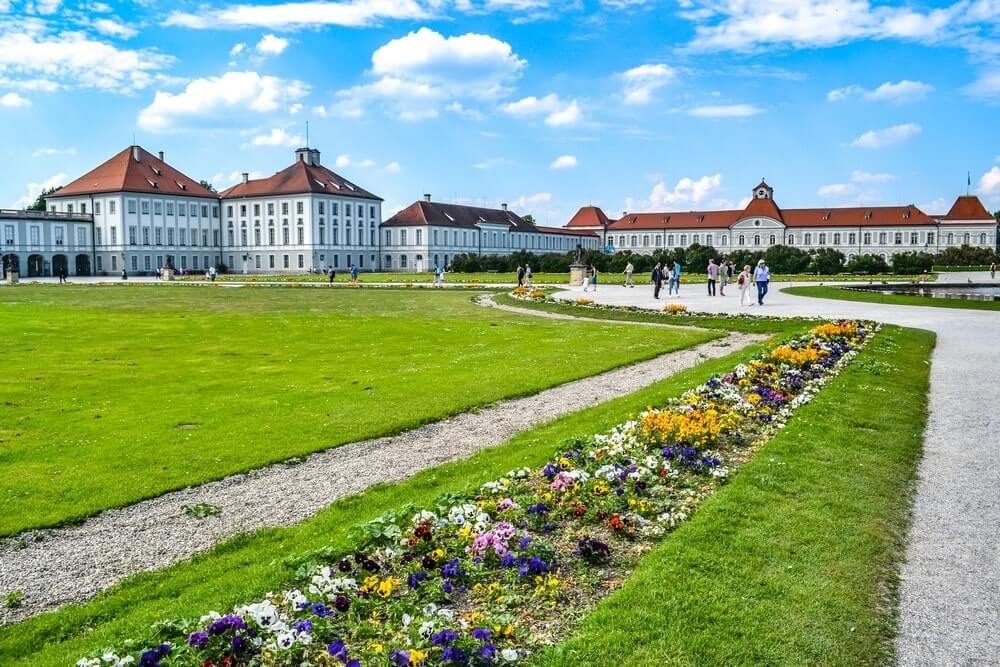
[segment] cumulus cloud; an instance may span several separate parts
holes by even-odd
[[[308,94],[308,86],[302,82],[263,75],[251,71],[243,72],[228,72],[218,77],[199,78],[190,82],[181,93],[158,91],[152,103],[140,112],[138,122],[141,128],[151,131],[162,131],[180,127],[188,123],[201,124],[207,122],[231,122],[233,115],[248,112],[263,113],[275,111],[295,102]]]
[[[551,126],[559,126],[576,124],[582,120],[582,111],[576,99],[568,102],[561,100],[557,94],[553,93],[541,98],[530,96],[517,101],[505,104],[502,108],[504,112],[517,117],[535,117],[544,116],[544,122]]]
[[[556,170],[574,168],[577,166],[577,157],[570,155],[563,155],[558,157],[550,163],[550,169]]]
[[[289,40],[278,37],[272,34],[265,34],[256,45],[255,49],[258,53],[268,55],[280,55],[286,49],[289,44]]]
[[[856,192],[856,187],[851,184],[836,183],[838,184],[830,184],[821,186],[817,191],[817,194],[821,197],[825,198],[838,197],[843,197],[851,195]]]
[[[852,173],[851,180],[858,183],[869,183],[888,182],[896,179],[895,175],[888,173],[874,173],[858,170],[854,170]]]
[[[11,108],[25,107],[31,105],[31,101],[15,92],[10,92],[0,96],[0,107]]]
[[[1000,200],[1000,167],[994,166],[987,172],[983,174],[979,181],[979,191],[986,196],[992,201],[996,201]]]
[[[827,101],[836,102],[841,101],[854,97],[859,97],[865,100],[890,102],[899,104],[920,101],[924,100],[935,88],[929,84],[904,79],[896,83],[886,82],[871,91],[857,85],[852,85],[832,90],[827,93]]]
[[[401,19],[414,20],[428,18],[432,15],[417,0],[354,0],[346,2],[330,2],[317,0],[302,2],[289,2],[274,4],[234,4],[219,8],[205,7],[196,13],[178,11],[170,13],[164,25],[200,29],[239,28],[266,28],[274,30],[288,30],[310,26],[333,25],[352,27],[360,27],[372,25],[383,19]]]
[[[15,201],[10,208],[22,209],[34,203],[39,195],[45,190],[61,186],[66,184],[67,178],[64,173],[59,173],[39,183],[28,183],[26,194]]]
[[[461,99],[487,99],[506,93],[509,84],[515,80],[526,63],[515,54],[509,44],[488,35],[472,33],[448,37],[427,28],[421,29],[389,42],[373,52],[371,74],[378,77],[375,81],[339,91],[334,110],[344,117],[357,117],[363,115],[373,102],[378,102],[389,112],[404,120],[413,121],[436,117],[442,108],[458,113],[465,108],[452,104]]]
[[[244,52],[247,47],[247,43],[241,42],[236,44],[230,49],[229,54],[231,57],[235,57],[239,55]]]
[[[135,29],[119,21],[111,19],[99,19],[92,22],[96,31],[103,35],[124,39],[128,39],[135,36],[137,32]]]
[[[303,145],[303,140],[301,136],[291,135],[281,128],[274,128],[268,133],[254,136],[250,142],[244,144],[244,147],[290,147],[295,148]]]
[[[714,174],[695,179],[688,177],[682,177],[671,189],[663,179],[655,183],[647,199],[636,201],[629,197],[626,201],[626,207],[630,210],[679,210],[690,209],[704,203],[711,204],[715,207],[728,206],[726,202],[712,198],[718,193],[722,186],[722,174]]]
[[[523,195],[509,202],[509,208],[515,211],[523,211],[531,207],[551,202],[553,196],[548,192],[542,192],[529,195]]]
[[[871,130],[859,136],[850,144],[855,147],[870,149],[879,149],[899,144],[907,141],[920,134],[922,130],[920,125],[913,123],[906,123],[878,130]]]
[[[158,72],[175,62],[173,58],[151,49],[122,49],[79,32],[49,30],[44,23],[37,21],[23,21],[0,30],[0,78],[7,82],[23,82],[24,86],[52,90],[63,87],[95,88],[101,90],[128,94],[151,85],[157,80]]]
[[[972,97],[994,101],[1000,100],[1000,67],[994,70],[982,72],[976,80],[962,88],[962,92],[967,95]]]
[[[650,103],[652,95],[655,91],[673,80],[676,76],[676,70],[664,64],[644,64],[628,70],[620,75],[624,82],[624,100],[625,104],[642,105]]]
[[[694,107],[688,110],[688,114],[695,117],[706,118],[733,118],[753,116],[763,112],[765,109],[749,104],[733,104],[729,105],[707,105]]]

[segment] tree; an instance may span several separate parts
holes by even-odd
[[[200,180],[199,183],[202,187],[214,193],[218,191],[216,189],[212,184],[205,180]]]
[[[974,247],[969,245],[963,245],[959,247],[949,247],[936,254],[934,263],[938,265],[955,266],[968,266],[989,264],[996,259],[996,254],[994,250],[989,248]]]
[[[891,261],[893,273],[901,275],[914,275],[924,273],[931,271],[934,261],[934,256],[928,253],[920,252],[903,252],[894,254]]]
[[[43,189],[36,199],[34,203],[29,206],[26,210],[33,211],[46,211],[45,197],[50,195],[60,190],[62,186],[58,186],[47,189]]]
[[[710,258],[719,260],[720,256],[714,247],[707,245],[693,244],[686,249],[685,256],[686,261],[681,263],[687,265],[687,272],[692,273],[706,273]]]
[[[764,258],[770,270],[778,274],[797,274],[805,272],[808,268],[810,263],[810,257],[808,252],[792,246],[779,244],[769,247],[764,254]],[[753,265],[753,260],[743,263]]]
[[[878,274],[887,272],[888,267],[884,259],[879,255],[859,255],[847,263],[846,270],[851,273]]]
[[[527,214],[521,217],[522,220],[527,223],[532,225],[536,224],[536,222],[532,214]]]
[[[814,272],[824,275],[832,275],[838,273],[843,269],[845,257],[842,253],[832,248],[820,248],[812,252],[812,260],[811,267]]]

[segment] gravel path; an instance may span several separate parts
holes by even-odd
[[[466,413],[395,436],[348,444],[309,456],[301,463],[275,465],[102,513],[75,527],[35,531],[0,542],[0,592],[23,591],[23,604],[15,609],[0,609],[0,624],[16,622],[35,614],[86,599],[131,574],[162,568],[203,551],[237,534],[300,522],[342,497],[361,492],[374,484],[401,480],[429,467],[466,457],[482,449],[501,444],[520,432],[556,418],[635,391],[708,359],[721,357],[765,337],[732,333],[726,337],[640,363],[548,389],[530,397],[498,402],[475,413]],[[201,520],[190,518],[181,507],[203,502],[220,507],[220,514]]]
[[[891,305],[798,297],[780,292],[781,284],[771,287],[765,306],[743,310],[752,314],[792,316],[857,317],[936,331],[937,343],[932,358],[928,421],[906,554],[901,570],[897,663],[902,667],[1000,665],[1000,397],[1000,312]],[[682,296],[669,299],[701,312],[739,312],[738,297],[707,297],[704,285],[689,285]],[[602,303],[653,307],[662,305],[652,299],[651,291],[602,286],[598,299]],[[988,273],[940,273],[939,282],[990,282]],[[573,300],[579,291],[557,293]]]

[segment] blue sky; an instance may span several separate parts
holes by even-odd
[[[784,206],[914,203],[940,214],[966,187],[966,175],[990,207],[1000,209],[1000,1],[964,0],[948,3],[874,3],[863,0],[780,0],[760,4],[743,0],[371,0],[256,3],[224,0],[115,2],[108,0],[0,0],[0,206],[24,205],[43,186],[69,182],[135,140],[193,177],[209,179],[221,190],[246,171],[265,176],[289,164],[309,122],[310,143],[322,151],[325,164],[386,199],[386,215],[429,192],[437,199],[511,206],[548,224],[563,225],[579,206],[593,202],[615,216],[625,210],[681,210],[738,206],[763,175],[775,189],[775,199]]]

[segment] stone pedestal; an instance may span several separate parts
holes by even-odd
[[[584,264],[574,263],[570,265],[570,276],[569,285],[578,287],[584,285],[587,277],[588,266]]]
[[[176,272],[174,268],[170,267],[163,267],[161,270],[161,279],[168,281],[173,281]]]
[[[18,284],[19,280],[19,272],[12,270],[8,270],[6,273],[6,283],[10,285]]]

